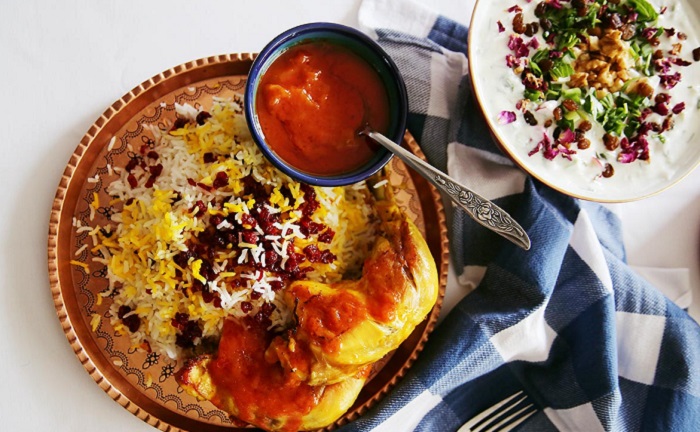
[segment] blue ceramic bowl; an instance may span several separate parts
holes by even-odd
[[[399,144],[405,132],[408,104],[405,85],[397,67],[391,59],[376,42],[358,30],[342,25],[330,23],[309,23],[285,31],[270,42],[261,52],[252,64],[245,90],[245,112],[248,125],[254,140],[268,160],[280,170],[294,179],[314,185],[327,187],[347,185],[364,180],[379,171],[392,158],[392,153],[380,146],[373,158],[363,166],[353,171],[333,176],[321,176],[302,171],[284,161],[267,144],[256,113],[256,96],[259,83],[269,66],[286,50],[298,44],[316,41],[323,41],[337,44],[349,49],[369,63],[378,73],[382,80],[388,96],[390,111],[390,123],[386,136]]]

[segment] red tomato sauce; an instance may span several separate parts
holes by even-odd
[[[287,163],[300,170],[317,175],[337,175],[357,169],[370,161],[379,147],[357,133],[366,123],[379,132],[386,133],[389,123],[389,104],[386,90],[377,72],[363,59],[348,49],[338,45],[322,41],[298,45],[289,49],[273,62],[263,76],[256,95],[256,109],[265,140],[274,152]]]
[[[297,430],[301,423],[301,418],[310,412],[317,404],[323,390],[298,381],[287,375],[279,364],[269,364],[265,357],[265,353],[272,339],[271,335],[256,323],[249,321],[227,320],[224,325],[218,353],[210,366],[212,382],[219,391],[217,395],[219,399],[227,396],[232,398],[238,410],[237,418],[259,426],[265,425],[265,419],[286,418],[287,422],[281,430],[290,431]],[[211,400],[218,406],[226,406],[223,400]]]

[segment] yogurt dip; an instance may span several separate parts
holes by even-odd
[[[693,60],[693,51],[700,47],[699,24],[696,15],[698,6],[679,0],[655,0],[647,2],[659,16],[655,22],[637,22],[640,29],[649,27],[660,29],[657,36],[651,29],[646,34],[656,45],[645,49],[663,53],[665,58],[680,59],[663,67],[654,67],[655,58],[646,72],[643,67],[629,68],[628,82],[597,93],[585,86],[571,96],[571,89],[577,86],[570,71],[551,83],[561,87],[561,96],[552,100],[524,96],[532,94],[532,86],[524,84],[523,71],[530,70],[531,61],[516,59],[525,55],[517,47],[525,44],[529,60],[540,50],[553,48],[545,39],[545,30],[539,25],[524,32],[525,24],[541,22],[535,12],[540,2],[523,0],[479,1],[474,13],[470,43],[470,65],[474,87],[488,121],[509,154],[515,161],[540,180],[570,195],[598,201],[623,201],[641,198],[662,190],[692,171],[700,158],[700,63]],[[639,145],[635,152],[629,149],[634,133],[624,132],[624,127],[615,128],[612,121],[604,126],[597,121],[595,113],[606,108],[598,106],[590,113],[590,103],[598,104],[606,92],[616,95],[620,92],[642,99],[636,92],[649,95],[640,108],[644,113],[642,123],[659,125],[644,135],[644,150]],[[565,110],[555,113],[562,105],[566,92],[576,104],[572,113]],[[524,24],[517,35],[514,30],[514,17],[521,12]],[[671,98],[657,109],[655,98],[661,93]],[[602,141],[605,134],[616,137],[617,145],[611,147]],[[562,114],[570,118],[570,131],[554,118],[561,119]],[[552,0],[547,2],[563,8],[572,7],[570,2]],[[627,61],[631,66],[636,60],[630,50]],[[583,136],[588,142],[580,146],[575,142]],[[604,41],[602,33],[594,41],[596,45]],[[635,89],[641,82],[647,86],[646,90]],[[676,83],[673,77],[680,73],[681,80]],[[567,62],[579,69],[571,57]],[[574,52],[581,54],[578,41]],[[583,122],[589,124],[578,131]],[[631,7],[638,1],[628,1]]]

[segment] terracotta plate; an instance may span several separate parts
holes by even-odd
[[[109,297],[100,302],[99,293],[107,288],[106,267],[93,261],[91,238],[85,232],[78,233],[73,221],[79,221],[83,225],[106,224],[113,213],[105,189],[114,178],[107,166],[123,166],[128,158],[128,145],[137,148],[153,139],[146,126],[175,120],[174,102],[209,107],[213,97],[242,97],[246,76],[255,55],[241,54],[206,58],[184,64],[168,70],[141,84],[109,107],[84,136],[67,165],[56,194],[49,227],[49,276],[58,316],[67,337],[81,363],[101,388],[124,407],[144,421],[162,430],[219,431],[235,429],[228,416],[207,402],[199,402],[182,391],[172,375],[181,365],[156,352],[148,353],[131,349],[127,336],[117,336],[109,323]],[[426,237],[440,273],[440,299],[431,314],[391,356],[385,359],[373,379],[369,381],[352,408],[331,428],[358,418],[389,391],[413,363],[436,323],[447,279],[447,239],[444,213],[439,194],[423,180],[395,159],[391,164],[390,182],[396,187],[399,204],[415,221]],[[418,155],[421,151],[408,132],[403,143]],[[94,211],[94,221],[90,221],[90,206],[96,192],[102,205]],[[71,260],[85,265],[71,264]]]

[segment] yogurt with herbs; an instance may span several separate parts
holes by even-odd
[[[697,18],[698,6],[680,0],[621,0],[617,2],[588,0],[563,1],[492,0],[479,2],[475,14],[485,19],[474,20],[470,42],[470,65],[476,91],[488,120],[512,157],[532,174],[548,184],[572,195],[600,201],[620,201],[644,197],[660,190],[692,171],[700,157],[700,44]]]

